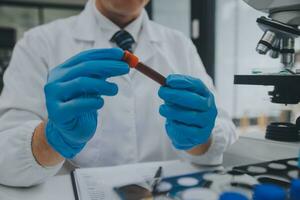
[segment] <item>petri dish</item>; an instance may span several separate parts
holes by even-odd
[[[181,197],[182,200],[216,200],[218,199],[218,195],[212,190],[205,188],[191,188],[193,189],[184,190],[186,191],[182,192]]]
[[[286,163],[291,166],[298,167],[298,162],[294,160],[291,160]]]
[[[231,180],[233,176],[228,174],[220,174],[212,173],[208,173],[203,175],[203,179],[207,181],[212,181],[212,182],[216,181],[216,182],[220,181],[224,182],[223,181],[227,182]]]
[[[267,171],[267,169],[263,167],[255,166],[249,166],[247,169],[248,172],[260,174],[268,172]]]
[[[277,170],[283,170],[287,169],[287,166],[283,164],[275,163],[270,163],[268,166],[269,168]]]
[[[181,177],[183,178],[179,178],[177,181],[177,183],[181,186],[189,187],[196,186],[199,182],[199,180],[195,178],[191,177]]]
[[[288,176],[293,179],[298,179],[299,174],[300,175],[298,171],[299,170],[293,170],[288,172]]]
[[[172,184],[168,182],[164,181],[163,181],[160,183],[159,184],[156,189],[158,192],[162,192],[162,193],[170,191],[172,188]]]

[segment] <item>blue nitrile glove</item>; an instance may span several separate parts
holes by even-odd
[[[176,74],[167,76],[166,86],[159,88],[159,96],[166,102],[161,106],[159,111],[162,116],[166,118],[166,123],[165,125],[167,133],[173,144],[178,150],[189,150],[198,145],[206,143],[209,139],[215,124],[215,120],[217,115],[217,111],[213,95],[207,88],[201,80],[189,76],[181,75],[174,75]]]
[[[85,51],[75,56],[53,69],[49,74],[48,81],[44,88],[46,103],[48,114],[48,120],[45,131],[47,140],[50,145],[65,158],[73,158],[76,154],[80,152],[85,145],[93,136],[96,130],[97,124],[97,110],[103,106],[104,102],[100,95],[112,96],[117,94],[118,88],[116,84],[106,81],[107,78],[125,74],[129,72],[129,65],[121,60],[124,54],[121,49],[113,48],[115,49],[102,49]]]

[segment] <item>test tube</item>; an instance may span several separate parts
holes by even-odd
[[[123,60],[129,64],[130,68],[133,68],[137,70],[150,78],[158,83],[163,86],[166,84],[166,78],[162,75],[150,67],[141,62],[139,62],[139,58],[133,54],[128,51],[125,51],[124,53]]]

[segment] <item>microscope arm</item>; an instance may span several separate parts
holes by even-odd
[[[264,32],[264,34],[257,46],[256,51],[260,54],[264,55],[269,52],[270,57],[275,59],[281,56],[281,62],[283,66],[289,69],[294,68],[295,56],[295,39],[300,36],[300,31],[299,27],[300,23],[300,1],[298,0],[243,0],[249,5],[257,10],[264,12],[269,14],[268,18],[266,17],[257,18],[257,22],[259,26]]]

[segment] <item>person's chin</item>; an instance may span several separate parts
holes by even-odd
[[[115,14],[116,14],[120,16],[124,16],[124,17],[128,16],[132,16],[137,14],[138,12],[139,14],[139,10],[135,9],[127,8],[125,8],[121,10],[120,8],[117,8],[114,10]]]

